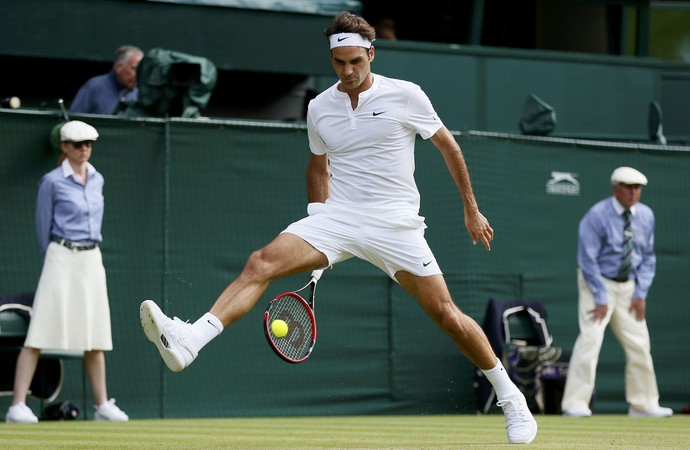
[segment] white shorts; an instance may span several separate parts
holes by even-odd
[[[288,226],[283,232],[295,234],[326,255],[330,265],[355,257],[369,262],[382,270],[395,280],[395,274],[399,271],[403,270],[417,276],[430,276],[442,273],[438,264],[424,236],[425,225],[424,219],[415,214],[413,218],[409,215],[391,220],[390,218],[382,219],[378,215],[362,213],[341,207],[320,203],[311,203],[308,207],[308,216]]]

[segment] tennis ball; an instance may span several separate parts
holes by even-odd
[[[11,97],[10,100],[10,107],[13,109],[17,109],[21,106],[21,102],[19,98],[17,97]]]
[[[277,318],[276,320],[272,321],[271,326],[271,330],[274,335],[279,338],[286,336],[288,332],[288,326],[286,322]]]

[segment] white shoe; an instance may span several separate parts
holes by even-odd
[[[575,408],[568,409],[563,411],[563,416],[575,418],[588,417],[592,416],[592,411],[586,407],[573,407]]]
[[[94,420],[99,421],[127,422],[129,419],[128,415],[115,405],[115,399],[111,398],[109,401],[99,406],[95,407],[96,409],[95,413]]]
[[[537,423],[529,409],[524,395],[519,392],[496,403],[502,408],[505,416],[507,435],[509,443],[514,444],[529,444],[534,440],[537,434]]]
[[[182,370],[194,361],[198,354],[197,350],[189,345],[191,337],[191,324],[182,321],[176,317],[172,319],[166,316],[152,300],[145,300],[140,307],[140,318],[143,329],[148,339],[156,345],[164,362],[171,371],[178,372]]]
[[[672,409],[665,407],[658,406],[655,408],[651,408],[647,410],[637,410],[630,406],[628,415],[632,417],[647,417],[658,418],[669,417],[673,415]]]
[[[38,423],[38,418],[33,413],[29,407],[24,403],[19,403],[14,405],[9,408],[5,418],[7,423]]]

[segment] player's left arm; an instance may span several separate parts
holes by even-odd
[[[490,243],[494,236],[494,232],[488,221],[479,210],[472,188],[469,172],[460,146],[447,128],[443,125],[431,138],[432,143],[438,148],[444,159],[450,173],[460,193],[464,207],[465,225],[475,245],[480,239],[488,251],[490,249]]]

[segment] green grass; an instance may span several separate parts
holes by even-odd
[[[452,416],[386,416],[196,419],[133,420],[127,423],[108,423],[88,421],[44,422],[34,425],[0,424],[0,447],[4,449],[58,449],[132,448],[197,449],[230,448],[330,449],[490,449],[508,446],[505,435],[503,417],[499,415],[481,416],[466,415]],[[624,415],[598,415],[590,418],[574,419],[548,415],[537,417],[541,431],[529,448],[562,449],[589,449],[620,448],[625,449],[690,448],[690,415],[680,415],[662,419],[630,418]]]

